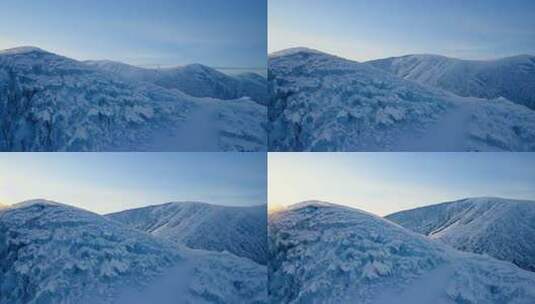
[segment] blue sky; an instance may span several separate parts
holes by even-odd
[[[310,47],[360,61],[418,53],[431,53],[469,59],[487,59],[522,54],[535,54],[535,0],[513,0],[509,1],[489,0],[438,0],[434,1],[424,0],[332,0],[269,0],[268,12],[269,30],[269,52],[299,46]]]
[[[535,153],[270,153],[268,157],[268,201],[271,209],[313,199],[328,201],[347,205],[380,215],[384,215],[397,211],[452,200],[470,197],[489,196],[535,200]]]
[[[225,205],[242,206],[266,204],[266,153],[0,153],[0,203],[11,204],[30,199],[42,198],[70,204],[100,213],[104,213],[165,202],[192,200]]]
[[[2,0],[0,4],[0,49],[29,45],[38,47],[77,59],[110,59],[138,65],[180,65],[195,62],[217,67],[264,67],[266,63],[267,28],[266,23],[266,1],[258,0],[124,0],[102,1],[70,0],[30,0],[26,1],[14,0]]]

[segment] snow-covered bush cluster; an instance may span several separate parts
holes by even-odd
[[[381,65],[370,63],[359,63],[316,51],[300,48],[272,54],[269,59],[269,88],[271,95],[268,111],[270,150],[281,151],[425,151],[533,151],[535,112],[525,106],[511,103],[498,95],[492,100],[464,97],[415,81],[375,67]]]
[[[67,206],[45,201],[30,201],[16,207],[5,209],[0,212],[0,278],[0,303],[73,303],[68,300],[79,299],[79,303],[89,303],[92,298],[106,299],[113,296],[114,291],[124,286],[133,284],[138,287],[150,278],[175,263],[181,258],[176,250],[142,233],[127,229],[118,224],[93,213]]]
[[[84,304],[109,303],[125,304],[154,302],[165,303],[267,303],[267,267],[248,258],[240,257],[227,251],[217,252],[206,246],[205,250],[187,248],[184,243],[178,244],[169,241],[164,237],[158,237],[106,217],[66,205],[42,200],[35,200],[0,209],[0,304],[61,304],[80,303]],[[246,247],[253,238],[244,236],[243,240],[236,242]],[[184,217],[190,223],[195,223],[194,218]],[[211,235],[208,227],[201,232]],[[219,237],[230,237],[221,233]],[[198,216],[192,212],[191,217]]]
[[[368,66],[325,54],[300,50],[294,53],[271,56],[269,68],[269,86],[272,96],[269,111],[270,132],[269,137],[270,148],[283,151],[288,150],[296,151],[303,150],[319,151],[340,150],[366,150],[389,149],[403,130],[413,129],[432,123],[449,105],[440,94],[423,90],[417,85],[387,75],[383,72]]]
[[[390,227],[383,219],[348,208],[317,202],[307,202],[289,210],[271,215],[269,230],[270,260],[269,270],[270,274],[269,288],[271,297],[283,303],[322,303],[327,299],[332,303],[348,303],[353,298],[366,299],[371,297],[376,289],[386,284],[392,287],[414,278],[444,262],[439,250],[425,241],[423,237],[418,237],[394,226]]]
[[[270,214],[269,221],[269,298],[276,303],[437,303],[531,303],[535,300],[535,273],[523,270],[512,264],[486,256],[458,251],[450,247],[408,230],[390,221],[359,210],[323,202],[312,201],[294,205],[287,209]],[[414,217],[415,224],[419,217]]]
[[[209,150],[253,151],[266,149],[266,107],[249,100],[222,101],[218,99],[192,97],[176,89],[170,89],[147,82],[130,80],[95,66],[33,48],[0,52],[0,119],[1,123],[0,151],[123,151],[184,149]],[[210,138],[197,138],[203,136],[193,126],[203,125],[213,134]],[[211,120],[203,120],[209,115],[204,113],[215,113]],[[195,146],[188,142],[204,140]],[[167,139],[161,139],[167,133]]]
[[[477,107],[471,117],[469,128],[469,135],[471,139],[469,150],[476,151],[535,151],[535,111],[529,110],[522,106],[517,105],[503,98],[497,98],[499,99],[489,100]]]

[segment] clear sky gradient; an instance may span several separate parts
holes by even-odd
[[[111,59],[137,65],[181,65],[191,63],[200,63],[215,67],[242,67],[251,68],[266,67],[267,6],[265,0],[124,0],[102,1],[72,0],[1,0],[0,5],[0,49],[22,46],[34,46],[77,59]]]
[[[535,55],[535,0],[513,0],[509,1],[493,0],[435,0],[335,0],[269,0],[268,12],[269,30],[269,51],[272,52],[291,47],[301,46],[314,48],[348,58],[360,61],[419,53],[429,53],[468,59],[487,59],[522,54]]]
[[[238,206],[245,206],[265,204],[267,199],[266,188],[267,179],[266,154],[262,153],[0,153],[0,203],[8,205],[30,199],[43,198],[76,206],[99,213],[104,213],[172,201],[200,201],[216,204]]]
[[[535,200],[535,153],[270,153],[268,157],[268,199],[270,210],[308,200],[321,200],[355,207],[382,216],[401,210],[452,200],[470,197],[491,196]]]

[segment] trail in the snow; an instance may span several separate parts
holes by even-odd
[[[444,291],[448,281],[454,272],[454,267],[450,264],[444,264],[429,272],[423,275],[418,279],[411,283],[410,285],[400,292],[397,290],[388,291],[380,295],[373,303],[378,304],[404,303],[419,304],[427,304],[431,303],[436,304],[451,304],[451,303]]]
[[[147,145],[151,150],[164,152],[169,151],[203,151],[208,152],[219,151],[218,140],[218,133],[216,123],[217,117],[217,113],[208,107],[192,108],[187,118],[173,129],[164,130],[159,134],[155,134],[151,143]]]
[[[167,304],[184,303],[189,290],[188,291],[192,278],[194,268],[189,259],[187,259],[182,261],[159,278],[153,281],[151,285],[142,290],[135,290],[129,289],[122,292],[117,301],[116,304],[141,304],[152,303]]]
[[[460,102],[452,102],[452,107],[441,117],[437,123],[431,126],[421,134],[414,136],[415,132],[411,132],[407,137],[402,137],[395,146],[401,151],[436,151],[445,152],[462,151],[466,150],[468,137],[469,124],[472,113],[476,110],[477,105],[475,101],[470,100],[467,98]]]

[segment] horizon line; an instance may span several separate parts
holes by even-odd
[[[396,211],[383,215],[378,214],[359,207],[356,203],[339,202],[339,201],[334,202],[323,199],[310,199],[302,200],[288,205],[279,203],[272,202],[268,202],[268,213],[276,213],[280,211],[291,209],[293,206],[309,202],[321,202],[356,209],[367,212],[373,214],[377,216],[383,217],[400,212],[422,208],[434,206],[446,203],[450,203],[455,202],[472,199],[481,199],[483,198],[498,199],[514,201],[522,201],[526,202],[535,203],[535,198],[530,199],[509,197],[493,196],[467,196],[458,198],[443,200],[435,202],[428,203],[424,205],[419,205],[412,208],[400,209]]]
[[[424,53],[420,52],[406,53],[394,56],[380,57],[372,58],[374,59],[359,60],[353,57],[345,56],[335,52],[327,51],[320,49],[316,47],[296,46],[297,47],[289,47],[281,49],[270,51],[268,49],[268,58],[279,53],[283,53],[290,50],[296,49],[309,50],[318,52],[338,57],[345,59],[362,63],[378,60],[396,58],[404,57],[409,56],[439,56],[447,58],[452,59],[467,61],[492,61],[509,58],[521,56],[530,56],[535,57],[535,53],[531,54],[527,53],[518,53],[513,55],[492,57],[487,58],[471,59],[459,57],[454,57],[449,55],[445,55],[438,53]]]
[[[20,201],[12,203],[4,203],[0,202],[0,211],[4,207],[6,208],[15,207],[15,205],[36,201],[34,202],[42,201],[70,206],[71,207],[77,208],[92,212],[96,214],[103,215],[144,208],[150,207],[154,207],[168,204],[179,203],[189,203],[204,204],[214,206],[240,208],[259,207],[268,205],[268,203],[261,203],[244,206],[245,205],[238,205],[220,204],[197,200],[173,200],[164,202],[156,203],[149,203],[146,205],[124,209],[103,213],[97,212],[90,209],[86,208],[88,206],[80,207],[76,205],[71,202],[61,202],[57,200],[50,199],[44,198],[35,198],[31,199],[27,199]]]
[[[29,45],[20,45],[20,46],[4,48],[0,49],[0,56],[4,52],[12,51],[20,49],[28,49],[28,53],[31,50],[39,50],[48,53],[67,58],[81,62],[94,61],[105,61],[118,63],[132,66],[142,68],[158,67],[165,68],[177,68],[186,66],[191,65],[201,65],[217,70],[267,70],[267,60],[266,62],[266,66],[217,66],[204,64],[199,62],[177,63],[161,64],[163,63],[154,63],[140,64],[132,63],[132,60],[124,59],[112,59],[102,58],[82,59],[78,57],[74,56],[63,55],[62,53],[48,50],[40,47]]]

